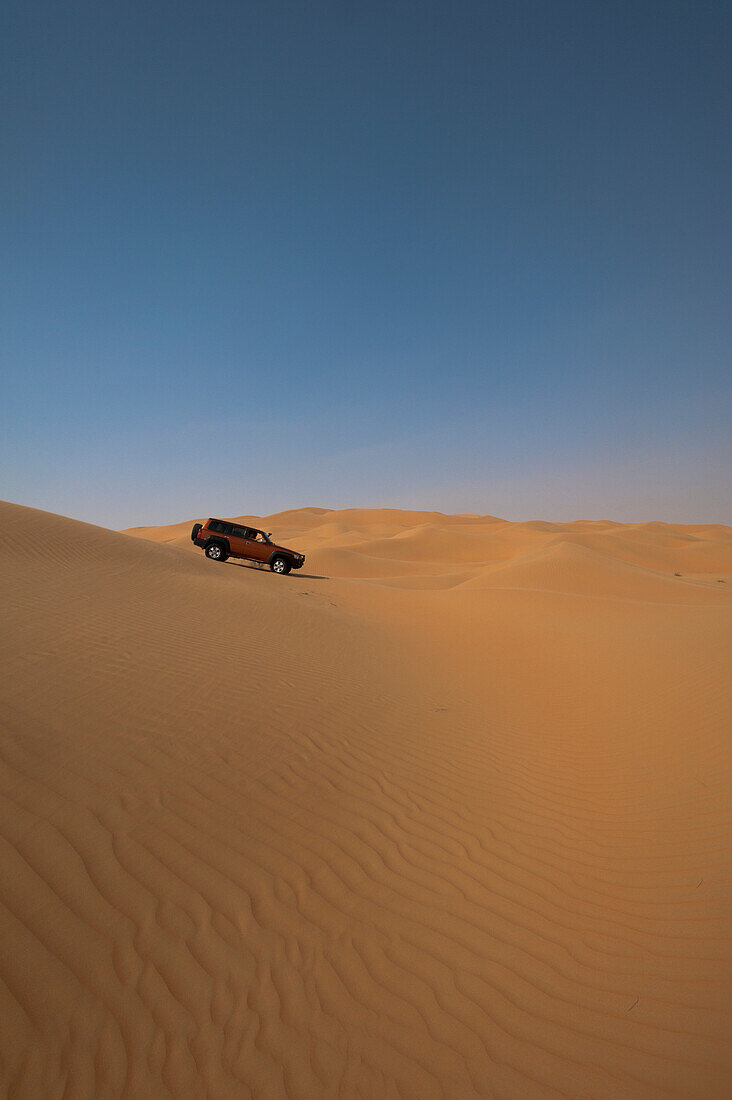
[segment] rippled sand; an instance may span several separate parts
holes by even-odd
[[[496,518],[411,512],[304,509],[267,518],[277,540],[307,553],[305,570],[283,578],[243,563],[212,564],[189,543],[190,524],[121,534],[5,503],[0,508],[1,707],[0,724],[0,1093],[9,1097],[352,1098],[727,1097],[731,1078],[732,746],[732,530],[721,526],[507,523]]]

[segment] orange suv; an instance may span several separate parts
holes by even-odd
[[[229,521],[210,518],[203,524],[197,523],[192,527],[191,538],[195,546],[204,549],[206,556],[215,561],[226,561],[228,557],[241,558],[268,565],[275,572],[279,574],[289,573],[291,569],[300,569],[306,558],[301,554],[272,542],[270,533],[248,527]]]

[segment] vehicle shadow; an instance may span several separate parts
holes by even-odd
[[[240,560],[227,559],[223,564],[270,574],[276,576],[266,565],[259,565]],[[331,578],[322,575],[306,574],[299,571],[292,571],[288,576],[293,579],[326,580]]]

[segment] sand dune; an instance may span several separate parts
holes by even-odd
[[[496,518],[382,510],[296,509],[256,522],[308,555],[304,572],[284,578],[247,565],[210,563],[189,543],[190,522],[120,534],[6,503],[0,507],[2,718],[0,751],[0,1092],[9,1097],[449,1097],[727,1097],[732,1076],[731,807],[732,529],[601,522],[511,524]]]

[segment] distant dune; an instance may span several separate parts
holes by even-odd
[[[717,525],[507,522],[491,516],[306,507],[254,521],[308,556],[303,571],[283,578],[245,563],[208,561],[189,541],[191,522],[117,533],[15,505],[0,506],[2,661],[0,764],[0,1095],[22,1098],[449,1098],[724,1098],[732,1078],[732,529]]]

